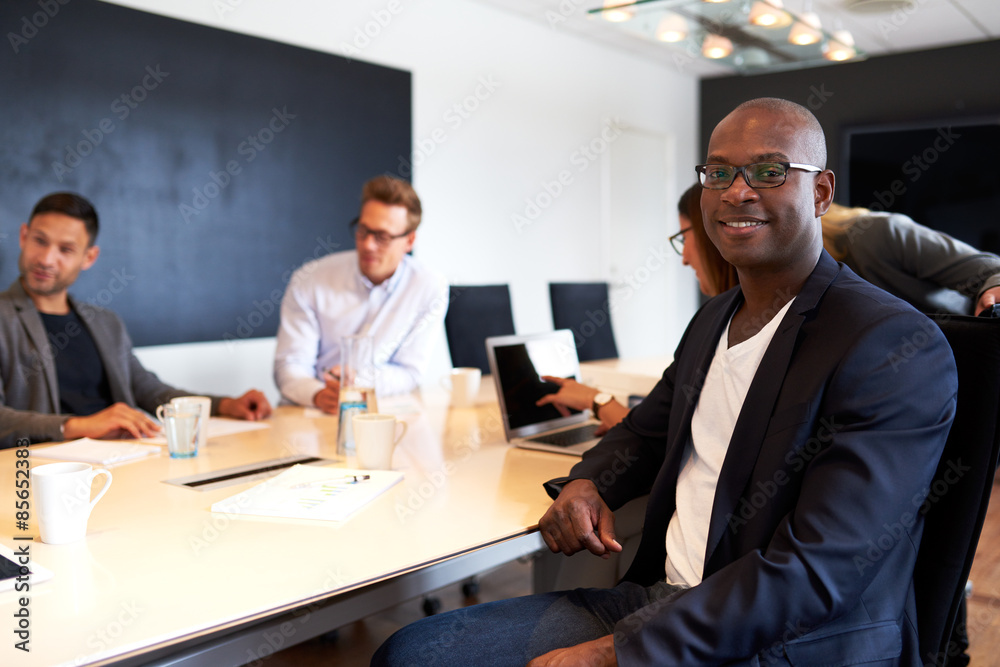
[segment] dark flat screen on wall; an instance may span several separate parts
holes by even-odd
[[[846,181],[847,193],[840,192],[840,201],[845,195],[850,205],[902,213],[925,225],[947,233],[978,248],[1000,254],[1000,189],[993,169],[988,166],[991,156],[1000,155],[1000,117],[971,119],[955,119],[908,125],[888,125],[847,128],[844,134],[846,163],[841,170],[841,189]]]
[[[94,202],[101,220],[99,260],[70,290],[77,299],[110,307],[123,317],[136,345],[272,336],[276,332],[280,300],[291,272],[307,260],[355,245],[347,224],[357,214],[361,185],[372,176],[395,171],[411,147],[411,74],[402,71],[176,20],[92,0],[40,2],[0,2],[0,186],[0,290],[17,277],[18,231],[37,199],[62,189],[77,192]]]

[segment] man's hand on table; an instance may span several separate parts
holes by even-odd
[[[543,375],[541,380],[555,384],[560,387],[558,391],[544,396],[535,403],[539,406],[552,404],[562,416],[570,416],[569,408],[581,411],[591,408],[595,399],[600,392],[594,388],[571,379]],[[593,416],[602,422],[595,432],[595,436],[603,436],[611,428],[619,423],[628,413],[629,409],[613,400],[600,408],[600,413]]]
[[[155,436],[160,430],[159,425],[144,413],[120,402],[86,417],[72,417],[63,422],[63,436],[67,441],[85,437],[100,439],[126,438],[130,437],[137,439]]]
[[[592,481],[579,479],[567,483],[553,503],[539,521],[540,532],[551,552],[571,555],[584,549],[604,558],[621,551],[622,547],[615,538],[614,527],[614,515],[600,496]]]
[[[253,421],[265,419],[271,415],[272,408],[266,396],[256,389],[248,391],[238,398],[222,398],[219,403],[219,414],[222,416]]]

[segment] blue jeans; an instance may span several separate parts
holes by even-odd
[[[406,626],[393,635],[379,648],[371,662],[372,666],[458,666],[513,665],[523,667],[533,658],[558,648],[567,647],[613,634],[615,623],[653,602],[663,603],[683,592],[680,588],[661,582],[649,587],[624,582],[611,589],[581,589],[528,596],[481,604],[426,618]]]

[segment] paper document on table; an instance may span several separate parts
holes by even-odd
[[[266,422],[257,422],[234,419],[215,417],[210,417],[208,425],[207,440],[248,431],[270,428],[270,424]],[[141,442],[160,444],[166,445],[166,438],[163,434],[149,438],[144,438]]]
[[[299,465],[295,465],[284,472],[249,489],[211,505],[211,511],[224,513],[337,521],[344,520],[401,480],[404,473],[393,471],[365,470]]]
[[[110,441],[84,438],[53,446],[36,448],[32,450],[32,456],[41,458],[68,461],[94,463],[108,467],[121,463],[159,454],[162,450],[159,446],[119,440]]]

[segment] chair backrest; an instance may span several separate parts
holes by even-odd
[[[954,352],[958,374],[958,394],[955,418],[928,497],[924,504],[925,525],[914,573],[920,651],[923,663],[943,666],[955,651],[949,644],[986,514],[1000,450],[1000,327],[1000,319],[934,314],[933,319],[945,334]]]
[[[445,328],[453,367],[477,367],[486,375],[490,372],[485,343],[486,338],[491,336],[510,335],[515,334],[510,294],[508,285],[502,285],[451,286],[449,307],[445,319]]]
[[[600,359],[617,358],[618,352],[611,323],[608,282],[598,282],[594,283],[549,283],[551,309],[554,328],[572,330],[580,362]]]

